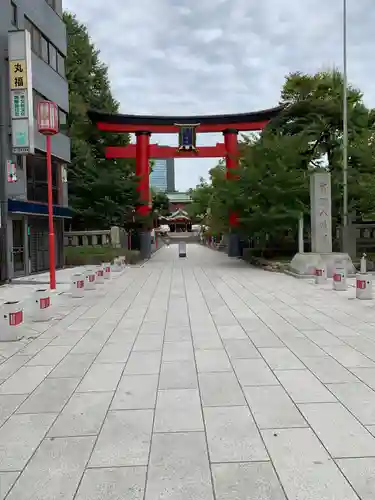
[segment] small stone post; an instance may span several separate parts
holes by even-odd
[[[120,228],[116,226],[112,226],[110,232],[111,240],[111,244],[113,248],[119,248],[121,247],[120,236]]]
[[[304,253],[304,219],[303,214],[301,214],[298,224],[298,249],[299,253]]]

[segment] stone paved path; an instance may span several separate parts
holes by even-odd
[[[317,287],[308,282],[254,269],[204,247],[188,246],[188,259],[178,259],[176,246],[161,249],[143,268],[129,269],[82,300],[64,299],[60,321],[40,326],[40,337],[11,344],[0,343],[0,499],[22,500],[232,500],[373,500],[375,496],[375,305],[351,300],[355,292],[335,293],[328,287]]]

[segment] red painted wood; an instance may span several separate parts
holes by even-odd
[[[239,151],[237,137],[237,133],[233,132],[227,132],[224,134],[226,157],[226,161],[227,177],[228,179],[233,178],[233,175],[237,175],[234,172],[238,167]]]
[[[226,154],[226,175],[227,179],[232,181],[238,179],[238,174],[239,150],[238,146],[237,133],[234,131],[226,131],[224,135]],[[239,222],[238,219],[238,215],[234,212],[229,213],[229,223],[231,227],[237,227]]]
[[[137,211],[139,214],[144,216],[148,214],[150,210],[149,205],[150,198],[149,175],[149,144],[150,136],[147,134],[139,134],[136,139],[137,141],[135,146],[134,144],[134,156],[136,159],[136,174],[139,178],[139,183],[137,188],[140,200],[143,204],[137,207]]]
[[[145,130],[152,133],[179,133],[180,127],[172,125],[143,125],[121,124],[98,122],[97,124],[97,128],[102,131],[121,133],[134,133]],[[196,133],[205,133],[222,132],[227,129],[235,129],[240,132],[251,131],[256,131],[263,130],[269,122],[269,120],[258,122],[239,123],[225,124],[219,124],[201,125],[196,128]]]
[[[226,155],[226,151],[224,143],[217,143],[216,146],[205,146],[197,148],[197,152],[191,151],[178,151],[178,148],[171,146],[150,145],[148,152],[149,157],[154,159],[159,158],[210,158],[223,157]],[[123,147],[119,146],[110,146],[106,148],[105,153],[107,159],[124,158],[136,158],[137,154],[137,147],[135,144],[131,144]]]

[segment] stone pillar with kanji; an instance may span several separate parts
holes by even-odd
[[[319,170],[312,173],[310,179],[310,203],[311,225],[311,252],[299,252],[293,258],[290,264],[290,272],[297,275],[304,275],[313,276],[319,266],[324,265],[326,270],[327,275],[330,279],[335,272],[337,265],[345,266],[348,274],[352,274],[356,271],[350,257],[347,253],[333,252],[332,237],[332,212],[331,189],[331,175],[329,171]],[[296,220],[296,229],[298,225],[298,220]]]
[[[331,176],[330,172],[323,172],[319,171],[312,174],[310,178],[310,192],[311,214],[311,251],[315,253],[332,253],[332,224],[331,201]]]

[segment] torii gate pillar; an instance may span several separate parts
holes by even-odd
[[[141,203],[137,208],[138,215],[147,216],[150,211],[150,201],[149,168],[149,159],[150,137],[151,133],[146,131],[138,131],[136,134],[136,175],[139,179],[137,188],[139,195],[139,199]],[[148,228],[144,228],[139,234],[140,240],[140,254],[143,259],[148,259],[151,255],[151,234]]]
[[[228,180],[235,181],[238,177],[237,169],[238,171],[239,154],[238,141],[237,136],[239,132],[235,129],[227,129],[223,131],[226,154],[225,158],[226,162],[226,176]],[[238,226],[238,217],[236,213],[231,213],[229,216],[230,231],[228,237],[228,257],[237,257],[241,256],[240,237],[235,228]]]

